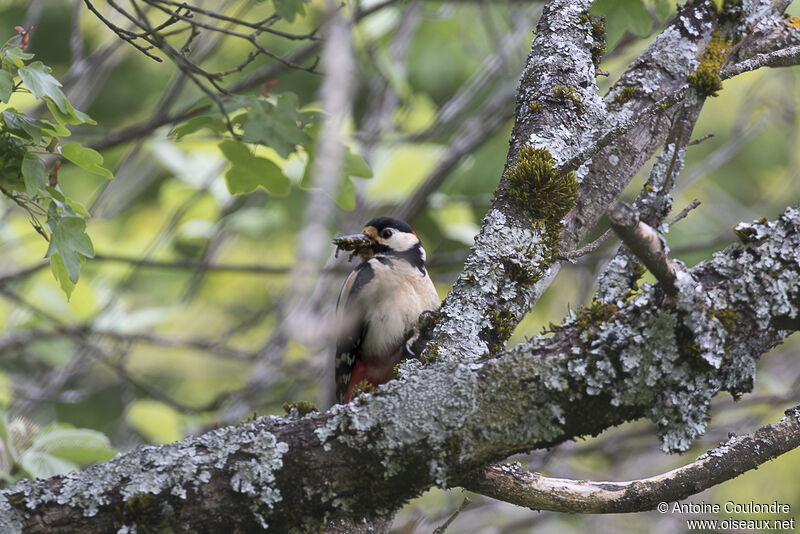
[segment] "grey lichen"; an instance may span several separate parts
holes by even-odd
[[[598,291],[595,297],[596,300],[606,303],[613,303],[618,306],[622,306],[624,302],[624,298],[633,290],[638,289],[635,269],[639,262],[635,256],[627,250],[616,254],[606,266],[600,277]]]
[[[731,436],[726,442],[720,444],[716,447],[704,453],[697,457],[697,461],[706,459],[710,457],[714,457],[718,458],[722,457],[730,452],[730,448],[735,444],[737,440],[735,436]]]
[[[8,497],[4,495],[0,495],[0,532],[11,534],[22,534],[24,514],[9,502]]]
[[[547,359],[560,362],[551,369],[556,375],[543,377],[543,384],[555,394],[567,389],[573,402],[585,401],[586,397],[606,395],[613,406],[650,406],[648,417],[657,424],[664,450],[685,450],[705,428],[710,399],[721,390],[737,396],[752,389],[755,377],[755,358],[783,337],[778,327],[785,319],[796,321],[800,296],[800,211],[789,207],[778,221],[759,221],[738,226],[754,238],[749,244],[736,246],[691,270],[678,270],[677,275],[678,296],[671,302],[662,302],[662,293],[648,283],[630,301],[610,300],[622,308],[622,313],[595,324],[582,313],[574,313],[556,330],[575,329],[583,343],[581,348],[574,347],[571,354]],[[702,281],[706,278],[729,280],[725,286],[708,285]],[[619,255],[620,269],[627,271],[627,257]],[[536,341],[513,350],[536,350]],[[745,313],[748,320],[730,321],[733,314],[738,317]],[[742,335],[741,328],[750,329],[759,335]]]
[[[275,471],[281,468],[281,457],[287,450],[285,444],[276,442],[275,437],[254,421],[240,426],[215,430],[201,436],[162,446],[145,446],[132,453],[118,456],[106,464],[92,466],[83,471],[70,473],[64,476],[57,492],[33,485],[31,481],[22,481],[5,492],[17,494],[22,491],[25,497],[25,506],[32,510],[45,503],[56,503],[80,510],[84,517],[96,516],[100,508],[112,504],[119,494],[124,502],[145,495],[169,495],[184,499],[210,480],[213,472],[226,468],[232,471],[231,484],[234,490],[253,496],[258,496],[262,506],[270,507],[280,500],[280,494],[271,487]],[[250,455],[252,459],[231,461],[234,456],[240,457],[242,453]]]
[[[230,480],[231,486],[235,491],[251,496],[258,496],[263,503],[270,507],[281,499],[280,494],[269,485],[275,480],[274,473],[282,467],[282,457],[288,450],[288,445],[282,442],[278,442],[272,434],[267,432],[263,432],[256,435],[250,440],[243,443],[240,449],[243,452],[252,454],[252,457],[245,461],[238,461],[233,464],[234,473]]]
[[[280,491],[273,486],[276,471],[280,470],[283,465],[282,457],[288,450],[288,444],[278,441],[273,434],[262,431],[255,435],[248,441],[242,444],[241,451],[253,455],[248,459],[235,462],[232,467],[234,473],[229,482],[234,491],[253,497],[257,497],[258,503],[253,503],[250,508],[262,528],[268,528],[268,524],[263,517],[264,508],[271,509],[282,499]]]
[[[545,232],[532,227],[528,221],[524,226],[513,224],[500,210],[492,209],[484,218],[482,231],[476,238],[476,244],[466,262],[461,276],[440,310],[443,318],[437,325],[433,335],[439,341],[438,358],[452,358],[467,361],[489,352],[489,346],[481,332],[492,328],[491,318],[487,315],[490,305],[485,309],[475,304],[481,302],[493,302],[495,309],[503,309],[517,316],[521,316],[539,295],[536,291],[524,290],[516,284],[508,285],[510,270],[521,272],[532,270],[541,265],[547,265],[545,255],[548,251]],[[543,279],[548,275],[546,270],[540,274]]]
[[[393,494],[385,488],[392,486],[388,481],[409,470],[409,462],[420,472],[418,476],[432,481],[440,487],[447,487],[456,474],[448,468],[460,460],[468,460],[475,451],[460,448],[460,440],[452,434],[462,428],[476,408],[477,378],[471,366],[448,360],[435,362],[436,372],[415,360],[409,360],[400,367],[401,380],[393,381],[381,387],[377,393],[367,395],[362,403],[355,402],[333,407],[325,424],[314,431],[326,451],[345,445],[347,450],[378,451],[379,455],[361,471],[358,483],[370,487],[372,497],[377,503],[376,514],[387,513],[394,507]],[[325,487],[306,487],[308,498],[318,499],[339,510],[348,511],[357,510],[361,504],[360,497],[339,495]],[[419,462],[410,458],[423,452],[424,461]],[[395,417],[401,411],[405,417]]]

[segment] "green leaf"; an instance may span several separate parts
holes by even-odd
[[[347,211],[351,211],[355,208],[356,196],[355,186],[352,177],[371,178],[373,174],[363,157],[355,153],[347,146],[347,152],[345,158],[344,167],[339,187],[334,196],[335,202],[340,209]],[[301,188],[307,189],[313,186],[311,178],[315,156],[315,146],[310,145],[303,145],[308,157],[304,173],[300,183]]]
[[[72,209],[75,214],[85,217],[89,218],[91,215],[85,207],[79,202],[72,199],[66,198],[66,204]]]
[[[111,171],[101,166],[104,160],[103,156],[99,153],[76,142],[71,142],[61,146],[61,154],[67,159],[73,163],[86,170],[104,177],[110,180],[114,178]]]
[[[290,183],[288,179],[276,164],[264,158],[256,157],[245,144],[235,140],[225,140],[218,145],[227,159],[231,162],[231,166],[225,174],[225,180],[230,193],[235,194],[250,193],[260,186],[273,195],[284,196],[290,192]]]
[[[43,163],[37,155],[29,152],[24,155],[21,170],[25,185],[26,193],[28,197],[34,197],[40,188],[44,188],[47,180],[47,173]]]
[[[370,178],[374,175],[365,160],[361,155],[354,153],[348,146],[345,161],[344,169],[345,175],[366,178]]]
[[[3,58],[7,59],[17,67],[21,67],[24,65],[24,61],[33,58],[34,54],[23,52],[20,48],[16,47],[10,47],[12,48],[5,49],[3,53]]]
[[[596,0],[590,10],[592,14],[604,16],[606,20],[606,40],[608,49],[612,50],[623,36],[626,30],[640,36],[649,35],[652,23],[652,18],[645,7],[642,0]]]
[[[666,18],[672,11],[675,6],[675,3],[668,0],[654,0],[654,4],[655,12],[659,20],[663,22]]]
[[[18,47],[10,47],[4,50],[4,57],[9,58],[20,59],[25,60],[32,59],[35,55],[24,51]]]
[[[33,478],[48,478],[57,475],[65,474],[78,469],[78,467],[75,463],[63,460],[49,454],[33,450],[29,450],[24,453],[20,459],[20,463],[24,470]]]
[[[37,61],[29,65],[18,68],[18,73],[25,85],[38,100],[47,97],[54,102],[63,113],[69,114],[71,107],[61,89],[61,83],[49,73],[53,70],[39,61]]]
[[[62,290],[65,294],[68,300],[69,300],[76,284],[71,280],[63,259],[60,254],[53,254],[50,258],[51,271],[58,282]]]
[[[65,204],[67,200],[59,188],[50,186],[49,185],[45,188],[53,199],[54,199]]]
[[[8,103],[13,92],[14,84],[12,75],[8,72],[4,70],[0,70],[0,98],[3,102]]]
[[[297,14],[301,15],[305,15],[304,0],[273,0],[276,13],[282,18],[289,22],[293,22]]]
[[[180,414],[170,406],[156,401],[143,399],[134,401],[129,404],[125,417],[128,424],[129,424],[152,443],[167,443],[182,439],[181,425],[182,426]]]
[[[346,211],[352,211],[356,205],[356,193],[355,186],[352,179],[348,176],[345,176],[341,182],[335,200],[336,203],[339,208]]]
[[[273,148],[282,158],[287,158],[297,145],[308,142],[309,138],[303,130],[305,119],[298,111],[296,94],[286,92],[278,96],[275,105],[262,98],[249,98],[249,107],[243,125],[243,141],[262,144]]]
[[[50,74],[51,68],[38,61],[19,68],[18,73],[26,86],[37,99],[45,99],[49,109],[55,118],[62,124],[81,124],[85,123],[96,124],[87,114],[74,109],[60,88],[62,84]]]
[[[43,431],[34,439],[32,448],[38,451],[47,453],[58,458],[80,464],[84,464],[110,460],[116,453],[104,433],[89,429],[63,428],[55,428]]]
[[[218,117],[208,116],[198,116],[200,117],[195,117],[176,127],[169,133],[170,136],[174,136],[177,141],[188,135],[194,133],[204,128],[208,128],[217,133],[222,133],[226,131],[226,127]]]
[[[3,121],[10,132],[20,137],[32,140],[35,144],[40,144],[44,136],[53,136],[58,134],[53,125],[45,121],[30,118],[26,116],[6,110],[2,112]]]
[[[69,102],[67,102],[70,111],[67,113],[62,112],[58,107],[58,106],[49,100],[46,100],[47,107],[59,124],[71,124],[75,125],[80,124],[84,124],[96,125],[97,123],[91,117],[84,113],[73,108]]]
[[[64,268],[70,281],[74,284],[78,279],[82,262],[88,257],[94,257],[94,250],[90,239],[85,231],[86,223],[81,217],[63,217],[58,219],[52,217],[47,220],[47,226],[51,233],[50,244],[46,253],[46,258],[51,258],[55,255],[59,255]],[[61,282],[60,272],[56,273],[55,260],[51,260],[51,266],[57,279]],[[61,287],[64,288],[64,282]]]

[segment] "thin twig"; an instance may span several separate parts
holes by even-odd
[[[163,62],[163,59],[149,52],[155,47],[153,46],[145,47],[135,42],[139,35],[119,27],[114,24],[103,16],[94,6],[90,0],[83,0],[88,9],[102,22],[122,39],[130,44],[145,55],[158,62]]]
[[[565,260],[574,263],[576,259],[593,251],[597,248],[610,237],[614,234],[613,229],[609,228],[600,236],[595,240],[581,248],[559,254],[557,257],[560,260]]]
[[[163,261],[144,259],[111,254],[96,254],[94,260],[101,261],[125,263],[141,267],[146,267],[168,269],[195,270],[208,271],[249,273],[258,274],[285,274],[289,272],[291,268],[290,266],[248,265],[244,264],[209,264],[201,261],[191,260]]]
[[[734,64],[724,66],[720,71],[720,78],[725,79],[766,66],[773,67],[786,67],[800,64],[800,45],[794,45],[781,50],[768,53],[757,54],[752,57]]]
[[[591,158],[615,140],[628,132],[646,120],[659,114],[668,109],[673,105],[682,100],[687,91],[686,86],[652,104],[629,119],[620,122],[608,130],[599,138],[588,147],[577,154],[557,168],[561,172],[574,171]]]
[[[26,277],[36,273],[50,265],[46,262],[33,265],[22,269],[15,272],[0,276],[0,286]]]
[[[693,140],[689,142],[687,146],[692,146],[697,145],[708,139],[712,138],[715,134],[711,132],[699,138]]]
[[[672,219],[668,222],[668,226],[671,226],[681,220],[687,216],[689,212],[697,208],[701,203],[699,199],[695,199],[679,213]]]
[[[472,503],[468,496],[465,497],[458,509],[441,525],[434,530],[432,534],[444,534],[446,530],[466,507]]]

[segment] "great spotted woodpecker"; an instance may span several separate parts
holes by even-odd
[[[367,222],[361,234],[339,237],[334,241],[342,249],[341,243],[356,243],[353,247],[362,259],[345,281],[338,298],[337,307],[338,334],[335,361],[336,392],[338,403],[349,403],[355,387],[365,381],[372,386],[378,386],[393,378],[394,368],[401,360],[410,355],[406,348],[406,335],[414,326],[421,313],[438,308],[441,302],[425,267],[426,255],[418,237],[407,223],[394,218],[380,217]]]

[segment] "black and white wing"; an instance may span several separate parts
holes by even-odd
[[[364,311],[359,295],[364,286],[372,279],[374,274],[369,262],[363,262],[355,268],[344,283],[337,302],[337,326],[338,330],[335,360],[335,381],[337,402],[343,403],[360,353],[364,327]]]

